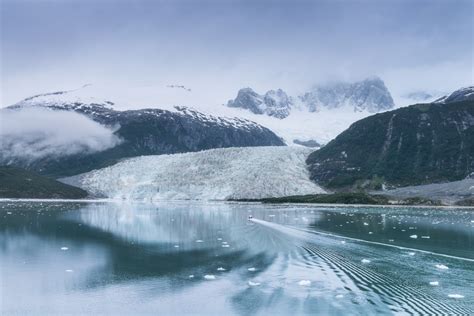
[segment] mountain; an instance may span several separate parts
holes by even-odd
[[[433,102],[436,103],[445,103],[443,104],[450,103],[464,101],[474,101],[474,86],[468,86],[470,87],[465,87],[457,90],[450,94],[450,95],[442,97],[435,101]]]
[[[374,113],[388,110],[394,107],[394,102],[390,93],[381,79],[376,77],[353,83],[339,82],[313,87],[315,88],[299,97],[303,103],[307,107],[310,112],[316,112],[323,108],[333,109],[334,108],[347,107],[357,112],[366,110],[370,113]]]
[[[53,179],[42,176],[33,172],[17,168],[1,166],[0,169],[0,198],[31,198],[48,199],[52,198],[59,199],[78,199],[87,197],[87,192],[79,188],[62,183]]]
[[[24,167],[30,170],[36,170],[42,174],[56,176],[65,176],[80,173],[113,164],[123,158],[127,157],[185,152],[225,147],[266,146],[281,146],[285,143],[270,130],[258,124],[248,120],[237,118],[227,118],[207,115],[187,107],[175,107],[171,110],[149,109],[119,111],[112,108],[114,103],[108,100],[82,96],[78,97],[76,91],[62,91],[53,93],[38,95],[24,100],[12,106],[1,110],[4,114],[39,108],[56,111],[67,111],[81,114],[103,126],[110,127],[120,142],[113,147],[95,153],[82,153],[59,157],[46,157],[32,161],[21,157],[11,157],[7,155],[13,148],[2,148],[0,155],[0,163]],[[8,141],[8,136],[3,135],[6,144],[16,147],[17,140]]]
[[[239,89],[237,96],[234,100],[229,100],[227,104],[228,107],[241,108],[250,110],[253,114],[264,114],[282,119],[288,116],[290,112],[291,104],[292,104],[290,99],[282,89],[268,91],[265,95],[260,95],[250,88]]]
[[[331,109],[345,108],[349,112],[363,112],[374,113],[388,110],[394,107],[394,102],[390,93],[381,79],[377,77],[373,77],[362,81],[350,83],[344,82],[337,82],[324,85],[315,86],[309,91],[298,97],[290,97],[281,89],[268,91],[265,95],[260,95],[250,88],[246,88],[239,90],[237,97],[233,100],[228,101],[227,106],[229,107],[240,108],[249,110],[255,114],[263,114],[281,119],[288,117],[294,107],[299,108],[303,108],[310,112],[318,112],[325,109],[333,110]]]
[[[138,200],[189,199],[207,200],[246,199],[304,194],[326,193],[321,188],[310,180],[305,161],[311,149],[300,147],[288,147],[255,147],[214,149],[193,153],[139,157],[127,159],[112,166],[61,180],[67,183],[80,186],[95,195],[113,198]]]
[[[467,99],[465,101],[423,104],[418,104],[371,116],[356,122],[324,147],[310,155],[307,160],[312,179],[320,184],[333,188],[360,186],[365,187],[379,187],[383,184],[390,186],[401,186],[460,180],[474,172],[474,101]]]

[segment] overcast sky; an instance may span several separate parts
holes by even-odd
[[[251,86],[263,93],[265,89],[278,88],[299,92],[316,83],[339,79],[353,80],[373,75],[379,75],[393,93],[403,93],[421,89],[447,91],[473,83],[473,1],[451,0],[410,1],[396,0],[284,1],[256,0],[248,1],[204,0],[174,1],[128,0],[58,0],[54,1],[34,0],[1,0],[1,106],[7,106],[33,94],[75,88],[87,83],[104,84],[123,89],[128,86],[182,84],[226,100],[234,96],[239,87]]]

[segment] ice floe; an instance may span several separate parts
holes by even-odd
[[[301,286],[309,286],[311,285],[311,281],[309,280],[301,280],[297,283]]]
[[[436,264],[436,266],[435,264],[436,268],[443,270],[445,270],[449,269],[446,265],[440,264]]]

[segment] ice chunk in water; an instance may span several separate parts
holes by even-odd
[[[222,267],[218,267],[217,270],[218,271],[226,271],[226,269]]]
[[[368,259],[362,259],[361,262],[364,263],[369,263],[372,261]]]
[[[413,235],[408,236],[413,239],[417,239],[419,237],[415,234]]]
[[[449,269],[446,265],[440,264],[436,264],[436,268],[440,269],[445,270]]]
[[[259,286],[261,283],[258,282],[248,281],[248,285],[251,286]]]
[[[439,282],[437,281],[432,281],[428,283],[433,286],[438,286],[439,284]]]
[[[205,274],[204,279],[209,280],[215,280],[216,277],[213,275],[206,275]]]
[[[66,247],[61,247],[60,249],[64,251],[68,250],[70,248]]]
[[[457,299],[464,298],[464,295],[458,294],[448,294],[449,299],[450,298],[454,298]]]
[[[297,283],[301,286],[309,286],[311,285],[311,281],[307,280],[302,280]]]
[[[257,271],[256,270],[256,268],[255,267],[251,267],[251,268],[246,269],[251,272]]]
[[[196,243],[203,243],[203,240],[198,239],[197,241],[196,239]]]

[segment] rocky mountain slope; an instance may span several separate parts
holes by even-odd
[[[379,187],[383,184],[390,186],[401,186],[460,180],[474,172],[474,102],[470,99],[471,88],[456,91],[440,103],[419,104],[371,116],[354,123],[326,146],[310,155],[307,161],[311,174],[311,178],[318,183],[334,188],[359,186],[366,187]],[[450,101],[465,100],[458,102]]]
[[[237,118],[227,118],[208,115],[186,107],[175,107],[171,110],[149,109],[120,111],[113,109],[114,103],[110,101],[83,96],[77,97],[73,90],[34,96],[2,110],[3,113],[12,113],[33,108],[39,108],[57,111],[70,111],[81,114],[98,123],[114,130],[114,134],[120,141],[116,146],[98,152],[92,153],[82,153],[64,156],[45,157],[32,161],[21,156],[11,157],[12,148],[5,148],[5,146],[15,146],[17,139],[7,141],[10,136],[7,131],[2,134],[4,141],[0,153],[0,164],[18,166],[37,171],[43,174],[55,176],[67,176],[107,166],[127,157],[197,151],[211,148],[253,146],[281,146],[285,143],[270,130],[249,120]],[[18,121],[19,125],[28,123]]]

